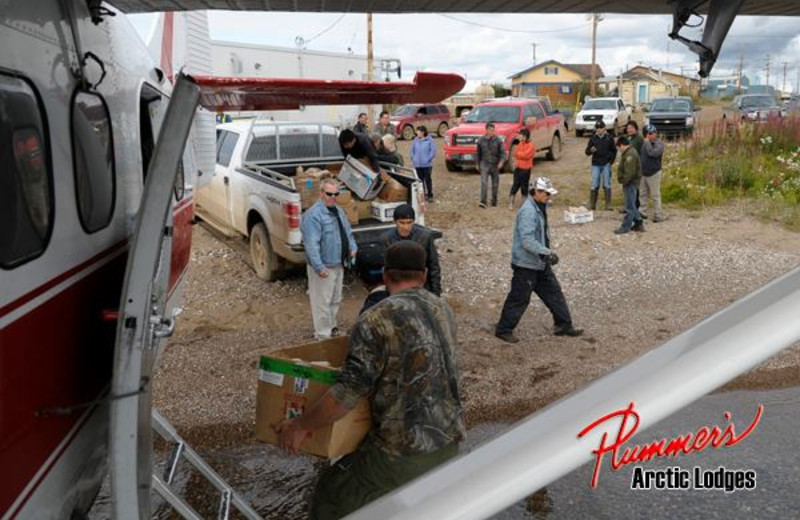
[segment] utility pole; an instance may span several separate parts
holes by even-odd
[[[740,55],[739,65],[737,73],[737,94],[741,94],[742,88],[743,63],[744,57],[744,51],[742,46],[741,50]]]
[[[766,58],[766,78],[765,85],[769,86],[770,68],[770,62],[771,58],[769,54],[768,54]]]
[[[598,17],[597,13],[592,13],[592,51],[591,74],[591,80],[590,93],[593,98],[596,94],[596,51],[597,33]]]
[[[533,66],[537,65],[536,64],[536,48],[538,44],[534,42],[531,43],[531,44],[533,52],[533,56],[532,54],[533,60]]]
[[[367,13],[367,77],[368,81],[374,81],[374,67],[373,44],[373,24],[372,13]],[[372,104],[367,106],[368,124],[372,127],[375,123],[374,108]]]
[[[783,79],[781,93],[786,92],[786,79],[788,62],[783,62]]]

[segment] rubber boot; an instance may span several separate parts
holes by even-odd
[[[611,188],[604,188],[605,196],[605,210],[610,211],[612,210],[611,205],[611,201],[612,195]]]
[[[596,210],[599,189],[592,189],[590,193],[590,208],[588,209],[595,210]]]

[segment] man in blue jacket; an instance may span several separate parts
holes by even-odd
[[[510,291],[504,304],[500,319],[496,326],[495,336],[509,343],[516,343],[520,340],[513,333],[529,304],[533,291],[541,299],[553,316],[555,325],[554,334],[558,336],[580,336],[583,331],[573,327],[569,309],[559,284],[551,267],[558,263],[558,257],[550,248],[547,214],[547,202],[557,191],[548,177],[537,177],[530,187],[530,195],[517,213],[514,229],[512,248],[512,264],[513,274]]]
[[[358,250],[345,211],[336,204],[339,193],[339,182],[333,178],[324,178],[320,184],[320,199],[302,215],[301,230],[306,257],[309,295],[316,340],[327,339],[334,335],[338,335],[337,320],[338,311],[341,304],[344,267],[353,265]]]

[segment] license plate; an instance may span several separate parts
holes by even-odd
[[[474,155],[470,154],[466,154],[462,156],[462,160],[468,161],[473,160],[474,160]]]

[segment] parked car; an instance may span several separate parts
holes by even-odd
[[[768,120],[782,117],[786,115],[785,110],[780,107],[775,97],[770,94],[746,94],[736,96],[731,104],[723,107],[723,120],[728,124],[735,124],[739,122],[764,122]]]
[[[647,112],[644,121],[645,125],[651,124],[657,128],[658,132],[666,136],[689,136],[693,133],[697,119],[696,112],[700,110],[700,107],[696,107],[690,97],[671,97],[667,98],[659,98],[653,101]]]
[[[583,104],[575,119],[575,126],[576,136],[580,137],[586,132],[593,133],[595,128],[595,124],[599,121],[603,121],[611,134],[615,135],[617,131],[622,131],[627,123],[631,118],[631,108],[626,108],[621,98],[617,97],[603,97],[597,98],[587,99]]]
[[[512,151],[519,131],[526,126],[531,132],[531,139],[538,152],[544,152],[549,160],[557,160],[561,154],[563,140],[567,133],[563,115],[556,110],[552,110],[548,102],[542,99],[516,98],[507,98],[479,103],[468,115],[465,122],[447,132],[444,148],[446,166],[449,171],[459,171],[465,167],[476,167],[476,142],[484,134],[487,121],[495,123],[497,136],[503,141],[507,157],[513,158]],[[507,172],[513,168],[513,160],[507,160],[504,167]]]
[[[450,126],[450,113],[448,108],[442,104],[408,104],[400,107],[393,113],[390,119],[397,129],[398,135],[401,139],[410,140],[416,136],[416,128],[420,126],[425,126],[430,134],[436,133],[439,137],[443,137]]]
[[[214,174],[210,182],[196,191],[196,216],[228,236],[241,236],[248,240],[254,270],[260,278],[272,281],[293,264],[306,263],[300,224],[305,206],[294,180],[298,167],[339,171],[344,160],[338,141],[338,131],[332,125],[300,122],[278,122],[249,119],[217,126],[217,158]],[[408,203],[416,209],[417,223],[424,225],[424,215],[420,203],[423,197],[423,188],[414,169],[381,163],[382,169],[408,188]],[[361,251],[382,243],[383,234],[394,225],[369,217],[352,226],[355,239]]]

